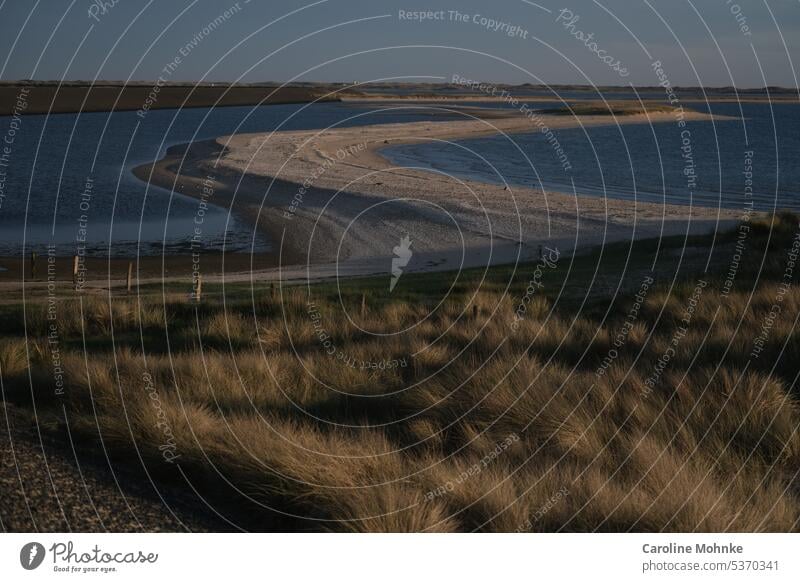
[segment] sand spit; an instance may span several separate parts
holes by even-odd
[[[421,170],[394,167],[380,153],[381,148],[404,143],[459,140],[492,135],[539,131],[543,125],[552,130],[583,126],[638,123],[677,123],[674,112],[616,117],[545,115],[527,118],[518,114],[497,118],[403,123],[323,130],[234,135],[172,149],[161,162],[135,169],[140,178],[229,208],[268,232],[280,250],[284,278],[341,276],[389,272],[399,244],[408,236],[412,255],[405,272],[453,269],[536,259],[540,244],[566,252],[610,241],[675,234],[705,232],[736,219],[734,211],[625,201],[511,186],[489,185]],[[711,120],[709,115],[686,111],[685,120]],[[275,277],[274,270],[244,275],[260,279]]]

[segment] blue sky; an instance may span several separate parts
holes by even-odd
[[[381,1],[330,0],[321,2],[274,0],[184,0],[178,1],[108,0],[105,12],[92,0],[0,0],[0,79],[149,80],[157,77],[178,56],[181,61],[168,76],[171,81],[364,81],[386,78],[442,80],[458,75],[481,80],[512,83],[657,84],[651,63],[659,59],[674,85],[797,86],[793,66],[800,56],[800,0],[739,0],[739,4],[725,0],[540,0],[537,7],[523,0]],[[444,11],[443,19],[421,22],[399,18],[399,11]],[[630,74],[624,78],[599,56],[620,62]],[[210,31],[202,30],[231,7],[233,12]],[[464,22],[450,17],[451,9],[467,16]],[[578,17],[570,26],[563,9]],[[484,18],[497,22],[498,30],[489,29]],[[580,40],[591,34],[596,46]],[[504,33],[515,26],[519,32],[513,36]]]

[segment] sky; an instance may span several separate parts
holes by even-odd
[[[161,77],[168,81],[326,81],[365,82],[383,80],[443,82],[458,77],[498,83],[629,85],[656,85],[659,81],[654,64],[658,62],[672,85],[760,87],[765,85],[797,87],[796,66],[800,68],[800,0],[665,0],[480,0],[435,1],[421,0],[149,0],[0,0],[0,79],[149,81]],[[434,13],[419,21],[416,12]]]

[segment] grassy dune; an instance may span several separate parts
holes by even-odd
[[[783,215],[773,223],[752,222],[740,261],[735,260],[738,233],[610,246],[582,257],[460,274],[405,276],[391,295],[384,278],[285,289],[213,287],[199,306],[170,289],[142,289],[141,297],[71,298],[65,291],[49,313],[45,300],[0,306],[0,367],[5,397],[18,408],[37,411],[41,427],[58,433],[67,424],[85,448],[102,443],[119,458],[145,465],[159,481],[189,482],[211,503],[224,507],[233,521],[246,512],[249,526],[267,530],[277,526],[305,530],[366,531],[797,531],[800,512],[797,472],[800,465],[800,417],[796,388],[800,351],[796,319],[800,313],[800,290],[782,286],[798,225],[795,216]],[[52,347],[45,338],[55,322],[64,393],[54,383]],[[751,354],[763,335],[758,358]]]

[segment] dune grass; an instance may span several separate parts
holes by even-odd
[[[240,286],[210,287],[207,299],[195,306],[179,294],[99,297],[61,297],[50,320],[45,301],[0,306],[0,363],[5,397],[19,407],[36,410],[41,424],[56,431],[66,423],[87,448],[98,444],[132,464],[144,463],[155,479],[191,485],[212,504],[220,503],[236,521],[235,506],[246,506],[251,525],[273,529],[275,513],[290,517],[293,529],[336,531],[797,531],[800,508],[797,473],[800,468],[800,418],[796,387],[800,356],[796,322],[800,308],[795,272],[786,277],[798,231],[797,217],[786,214],[750,225],[743,252],[736,253],[740,233],[613,245],[576,258],[564,255],[551,265],[531,264],[451,274],[406,276],[390,295],[386,277],[254,292]],[[63,390],[54,381],[54,365],[63,370]]]

